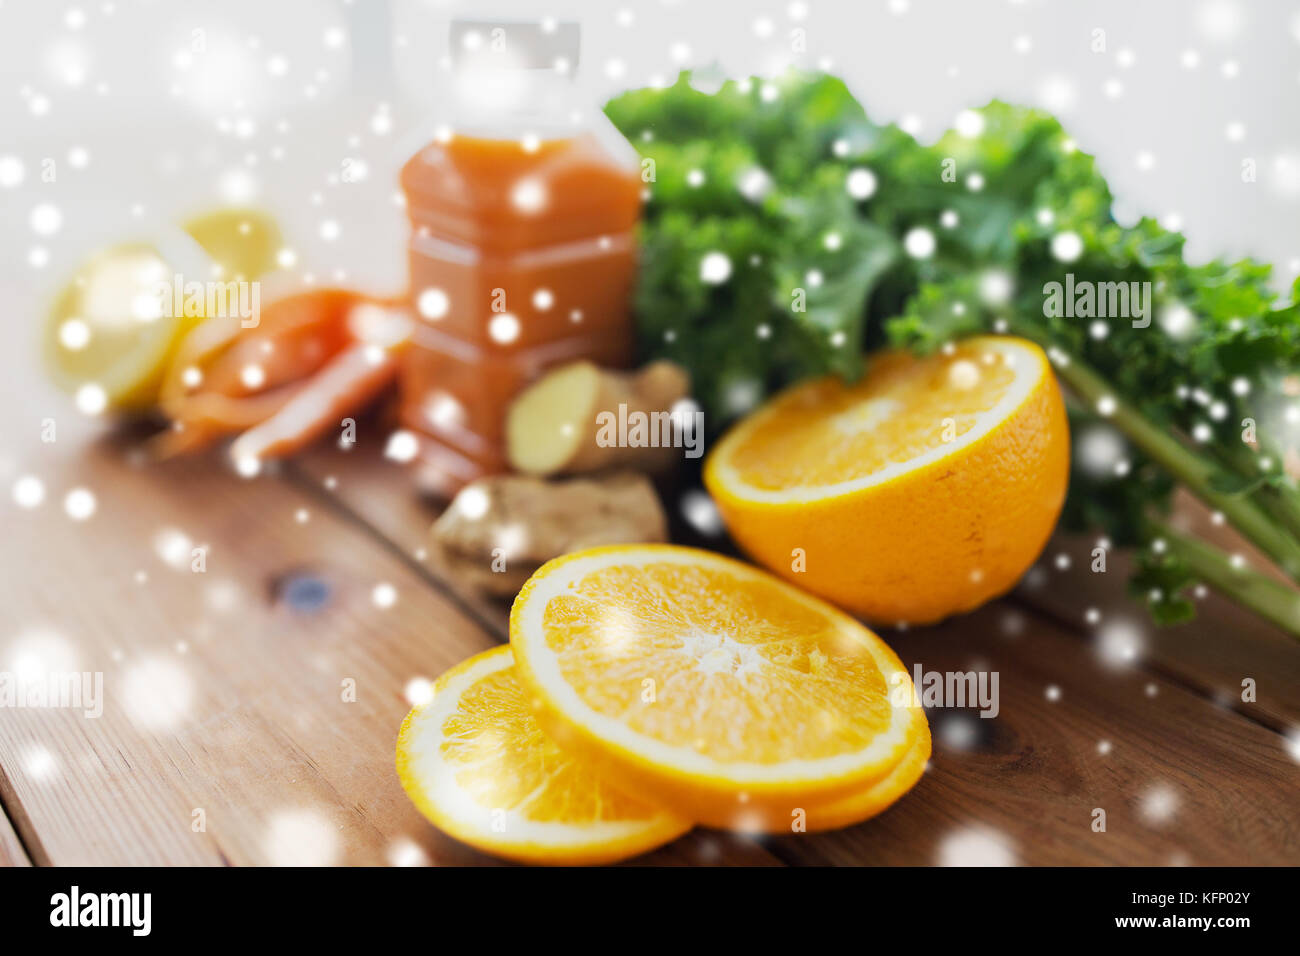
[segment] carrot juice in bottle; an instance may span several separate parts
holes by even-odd
[[[400,418],[403,426],[422,435],[418,477],[423,490],[448,495],[476,477],[505,470],[504,425],[510,401],[546,367],[583,357],[607,366],[626,366],[633,354],[630,296],[635,266],[635,234],[642,188],[637,154],[595,107],[574,111],[571,76],[577,65],[577,25],[454,21],[450,30],[456,89],[454,112],[402,169],[400,179],[412,228],[409,250],[411,297],[418,328],[400,371]]]

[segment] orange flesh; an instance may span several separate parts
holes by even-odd
[[[367,344],[357,343],[342,351],[314,376],[306,381],[275,413],[242,435],[232,447],[232,454],[237,458],[245,454],[255,458],[287,456],[300,450],[331,429],[337,427],[342,416],[359,413],[392,381],[396,370],[396,357],[387,351],[375,357]]]
[[[639,566],[605,568],[588,574],[566,593],[551,599],[543,615],[547,644],[558,656],[561,675],[589,707],[667,745],[690,747],[717,760],[762,763],[829,757],[862,749],[891,723],[891,706],[886,679],[866,647],[831,619],[766,582],[707,567],[653,563]],[[654,681],[654,702],[645,701],[646,680]]]
[[[485,676],[462,694],[457,710],[444,724],[443,758],[455,768],[457,784],[480,806],[520,811],[527,819],[538,822],[589,823],[608,821],[654,820],[662,813],[641,802],[625,796],[600,781],[585,764],[570,757],[541,732],[511,667]]]
[[[1015,371],[1002,355],[977,345],[958,346],[951,355],[936,355],[919,361],[904,353],[886,353],[873,360],[862,381],[848,386],[834,378],[801,387],[791,400],[778,401],[771,416],[731,453],[730,463],[749,485],[765,490],[824,486],[866,477],[894,464],[903,464],[964,435],[976,426],[979,415],[993,408],[1004,397],[1015,379]]]

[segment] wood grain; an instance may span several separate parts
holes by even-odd
[[[997,603],[958,621],[887,637],[906,665],[936,671],[993,670],[999,672],[1000,712],[995,719],[979,718],[974,710],[930,710],[936,749],[923,782],[886,813],[862,825],[832,834],[781,838],[768,846],[788,862],[848,864],[1016,863],[1058,865],[1294,865],[1300,862],[1300,807],[1295,800],[1300,772],[1282,737],[1167,680],[1138,668],[1117,670],[1102,662],[1086,644],[1042,615]],[[1106,812],[1106,832],[1092,831],[1094,809]]]
[[[5,813],[0,813],[0,867],[8,867],[31,866],[30,861],[13,827]]]
[[[1133,564],[1131,555],[1112,549],[1106,556],[1106,572],[1092,572],[1092,552],[1097,538],[1059,534],[1016,591],[1016,598],[1056,618],[1065,628],[1077,630],[1093,645],[1109,640],[1135,638],[1134,646],[1147,667],[1221,705],[1234,708],[1248,718],[1284,734],[1300,728],[1300,643],[1278,628],[1244,610],[1212,590],[1198,600],[1195,620],[1168,628],[1152,625],[1143,607],[1126,594],[1126,583]],[[1213,524],[1206,509],[1189,495],[1180,495],[1175,520],[1181,528],[1246,558],[1251,566],[1269,574],[1273,570],[1265,559],[1227,527]],[[1243,679],[1254,680],[1256,700],[1243,702]],[[1102,615],[1095,625],[1087,622],[1088,609],[1096,609]],[[1062,555],[1066,560],[1064,569],[1057,564]]]
[[[105,713],[96,719],[66,709],[15,710],[0,723],[0,763],[8,786],[1,794],[38,863],[98,865],[320,863],[380,864],[400,859],[445,863],[493,862],[430,827],[404,796],[392,765],[396,731],[408,707],[402,689],[414,676],[432,677],[500,638],[428,582],[423,574],[320,497],[273,475],[247,482],[232,475],[216,457],[161,465],[132,465],[136,441],[126,436],[92,445],[61,441],[38,451],[41,474],[56,475],[47,503],[32,511],[14,510],[9,526],[26,558],[0,581],[0,598],[31,634],[58,634],[58,644],[76,650],[78,669],[104,672]],[[777,863],[751,840],[689,837],[644,859],[655,864]],[[58,494],[77,485],[95,490],[99,508],[88,521],[75,522],[58,513]],[[169,566],[156,552],[160,531],[206,549],[206,571],[193,573],[189,546],[180,549],[178,567]],[[295,610],[290,599],[302,589],[326,602],[317,610]],[[391,585],[398,597],[392,607],[377,607],[371,593],[380,584]],[[157,692],[155,685],[189,688],[185,707]],[[356,702],[342,700],[343,681],[355,682]],[[196,811],[202,811],[204,829],[195,832]]]
[[[55,445],[31,448],[22,464],[46,478],[48,501],[35,511],[10,510],[7,525],[23,557],[0,578],[0,593],[22,635],[55,632],[77,651],[77,666],[105,672],[106,710],[97,720],[66,710],[14,711],[0,721],[0,797],[34,863],[223,865],[288,862],[489,864],[492,860],[437,833],[404,798],[392,768],[392,747],[410,677],[430,676],[505,637],[505,604],[478,596],[423,552],[437,505],[416,499],[401,467],[379,457],[374,440],[349,453],[323,447],[278,473],[243,482],[215,457],[163,466],[133,464],[132,436],[91,443],[76,430]],[[936,756],[919,786],[873,822],[835,833],[758,839],[700,830],[634,864],[925,864],[937,862],[1283,864],[1300,863],[1300,811],[1294,802],[1298,770],[1282,733],[1207,696],[1237,668],[1257,668],[1269,719],[1288,720],[1290,698],[1272,693],[1272,675],[1287,679],[1290,659],[1267,633],[1215,645],[1207,625],[1192,654],[1155,640],[1127,669],[1106,664],[1067,606],[1023,594],[938,627],[886,635],[905,662],[938,671],[990,669],[999,673],[1001,714],[991,721],[963,712],[932,710]],[[153,668],[167,687],[188,679],[189,702],[174,719],[150,722],[150,692],[132,688],[131,677]],[[155,538],[170,527],[207,551],[204,573],[160,559]],[[99,508],[88,521],[75,523],[58,510],[63,492],[79,485],[94,490]],[[0,859],[22,863],[28,853],[0,827]],[[371,592],[380,583],[394,587],[395,604],[377,607]],[[1090,829],[1096,807],[1107,811],[1106,833]],[[341,699],[343,680],[355,681],[356,702]],[[1074,581],[1040,593],[1082,592]],[[1240,616],[1202,619],[1244,628]],[[200,808],[206,828],[193,829]]]
[[[391,548],[415,564],[426,574],[431,584],[462,606],[463,610],[504,641],[508,639],[509,602],[488,597],[451,572],[431,545],[430,528],[448,502],[421,496],[413,487],[409,468],[383,457],[386,430],[375,416],[358,422],[357,443],[346,450],[324,441],[284,467],[285,477],[311,488],[358,524],[380,537]]]
[[[463,860],[468,852],[431,833],[400,792],[391,764],[394,733],[407,707],[401,689],[412,676],[434,674],[492,641],[398,561],[327,512],[297,513],[310,503],[280,480],[239,481],[207,460],[144,469],[131,467],[120,450],[105,444],[50,465],[68,483],[96,489],[100,508],[84,525],[35,511],[14,516],[14,530],[28,541],[29,574],[7,576],[1,593],[19,619],[59,630],[80,654],[80,668],[104,671],[106,708],[99,720],[62,710],[18,710],[0,728],[0,764],[6,768],[22,815],[18,822],[39,863],[258,863],[293,858],[296,837],[319,844],[318,860],[383,863],[396,841],[410,837],[434,861]],[[154,554],[153,540],[166,527],[207,548],[206,571],[192,574],[188,549],[176,569]],[[316,581],[330,590],[327,607],[318,613],[294,612],[284,601],[285,580]],[[188,706],[171,708],[166,696],[151,700],[152,685],[188,687]],[[393,585],[399,598],[391,608],[376,608],[370,593],[380,582]],[[52,773],[21,773],[43,749],[58,761]],[[342,702],[343,681],[355,681],[356,703]],[[192,831],[194,810],[206,816],[206,832]],[[177,710],[175,721],[148,719]]]

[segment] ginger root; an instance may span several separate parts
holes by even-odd
[[[673,406],[690,392],[689,376],[683,368],[667,361],[656,361],[633,373],[603,369],[588,361],[578,361],[553,369],[518,395],[508,412],[506,423],[507,456],[512,467],[526,474],[543,476],[588,473],[618,466],[656,474],[667,470],[684,452],[673,441],[678,431],[670,416]]]
[[[653,487],[643,474],[624,472],[593,478],[547,481],[534,477],[510,475],[486,477],[464,487],[432,527],[432,535],[450,571],[496,597],[513,597],[532,573],[549,559],[584,548],[610,544],[660,542],[667,541],[666,518]]]

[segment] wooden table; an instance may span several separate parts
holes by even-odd
[[[216,457],[162,465],[143,463],[137,436],[79,422],[66,401],[34,387],[9,406],[3,477],[6,548],[0,652],[24,642],[104,676],[105,709],[97,720],[67,709],[0,710],[0,862],[16,864],[494,863],[439,833],[409,804],[393,771],[394,741],[411,678],[432,676],[505,637],[505,606],[480,598],[445,573],[424,550],[436,507],[417,499],[401,466],[382,459],[383,427],[363,422],[362,446],[349,452],[327,447],[251,481],[237,477]],[[1160,631],[1124,598],[1119,557],[1104,576],[1088,570],[1087,541],[1056,541],[1014,595],[942,626],[885,634],[907,665],[942,671],[991,668],[1000,674],[1000,715],[934,710],[935,752],[926,778],[891,810],[861,826],[835,833],[757,839],[701,829],[636,862],[655,864],[916,864],[982,862],[1041,864],[1300,864],[1300,645],[1210,595],[1196,624]],[[1096,635],[1126,618],[1142,639],[1142,652],[1126,666],[1109,664]],[[27,472],[43,480],[47,499],[31,510],[16,507],[7,490]],[[98,509],[84,522],[66,516],[62,497],[75,486],[93,491]],[[384,583],[396,590],[392,606],[376,604],[373,590]],[[58,422],[57,442],[39,440],[45,418]],[[1257,682],[1256,702],[1241,701],[1245,678]],[[1096,808],[1106,810],[1106,832],[1092,829]],[[192,570],[193,548],[202,548],[204,571]],[[1085,622],[1088,607],[1102,609],[1099,625]]]

